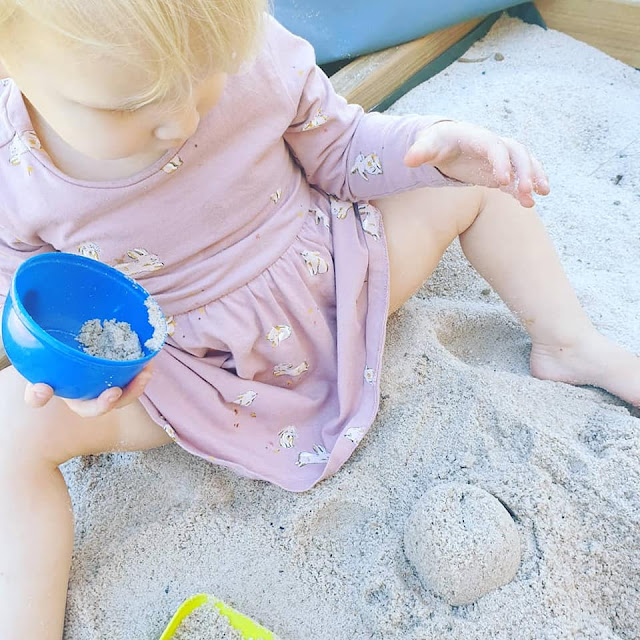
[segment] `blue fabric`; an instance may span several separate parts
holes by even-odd
[[[354,57],[412,40],[426,34],[460,22],[520,4],[517,0],[467,0],[448,3],[441,0],[274,0],[274,12],[277,19],[291,31],[307,39],[314,45],[319,63],[323,63]]]

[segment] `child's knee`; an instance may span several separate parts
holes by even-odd
[[[83,419],[71,412],[60,398],[53,398],[43,408],[30,408],[24,400],[25,381],[12,366],[0,371],[0,458],[14,462],[22,460],[32,462],[47,462],[56,466],[92,448],[92,439],[99,446],[100,433]],[[116,422],[115,417],[111,417],[111,422]]]
[[[497,188],[483,187],[474,187],[480,199],[480,210],[487,208],[502,208],[506,206],[512,208],[523,208],[518,201],[512,194]]]

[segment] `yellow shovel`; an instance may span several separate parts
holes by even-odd
[[[196,594],[182,603],[169,623],[160,640],[171,640],[174,636],[175,632],[184,619],[188,617],[195,609],[207,603],[212,604],[219,612],[219,613],[227,618],[231,627],[241,632],[246,640],[275,640],[274,634],[249,618],[240,613],[223,602],[208,594]]]

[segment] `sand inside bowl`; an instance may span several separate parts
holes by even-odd
[[[180,625],[173,636],[173,640],[210,640],[214,638],[217,640],[243,640],[244,636],[241,632],[233,628],[226,617],[219,613],[212,603],[207,602],[193,611],[190,615],[185,618]]]
[[[144,356],[137,333],[125,322],[118,322],[114,319],[101,321],[97,319],[92,319],[83,324],[76,339],[81,343],[85,352],[91,355],[104,359],[122,361],[139,359]]]
[[[119,361],[133,360],[145,357],[138,335],[127,322],[119,322],[114,319],[102,321],[98,319],[92,319],[83,324],[76,339],[83,346],[83,350],[91,355],[105,359]],[[148,312],[148,320],[153,329],[153,335],[143,344],[150,351],[156,351],[161,348],[166,337],[167,331],[167,322],[157,302],[149,295],[144,302]]]

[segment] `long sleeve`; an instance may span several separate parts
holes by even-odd
[[[294,106],[296,114],[284,137],[295,158],[304,171],[309,183],[344,200],[369,199],[419,187],[457,185],[461,183],[444,176],[432,166],[424,165],[418,168],[409,168],[404,165],[403,158],[420,130],[442,119],[441,116],[393,116],[377,113],[365,113],[360,106],[347,103],[345,99],[336,94],[328,78],[316,64],[314,51],[311,45],[274,22],[270,42],[272,56],[279,76]]]

